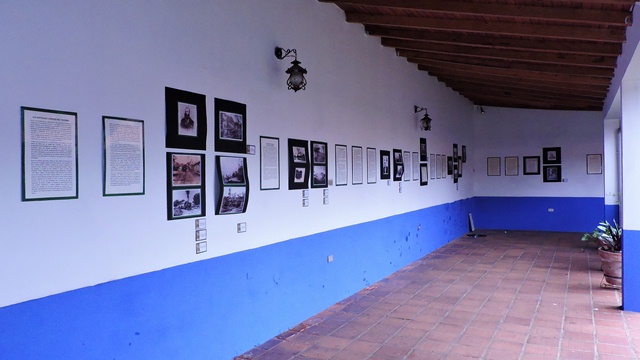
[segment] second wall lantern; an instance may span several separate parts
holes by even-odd
[[[288,89],[296,92],[299,90],[305,90],[307,82],[304,75],[308,73],[306,69],[301,67],[300,63],[297,59],[297,53],[296,49],[284,49],[280,47],[275,47],[275,55],[278,59],[282,60],[286,57],[293,57],[294,61],[291,62],[292,66],[284,72],[290,76],[287,80]]]

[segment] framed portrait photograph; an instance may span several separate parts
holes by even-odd
[[[165,87],[166,133],[165,146],[169,148],[178,148],[200,150],[206,150],[207,123],[206,106],[206,96],[204,95],[177,89]]]
[[[427,139],[425,138],[420,138],[420,153],[419,151],[420,157],[420,162],[424,162],[428,161],[427,144]]]
[[[586,157],[586,162],[587,174],[602,174],[602,154],[587,154]]]
[[[324,188],[328,186],[328,163],[327,142],[310,141],[311,157],[311,169],[313,172],[311,178],[311,188]]]
[[[376,183],[377,179],[377,160],[376,149],[374,148],[367,147],[367,183],[372,184]]]
[[[540,156],[524,156],[523,159],[523,175],[540,175]]]
[[[145,158],[144,135],[144,122],[140,120],[103,116],[103,196],[145,195]]]
[[[405,171],[403,159],[403,153],[401,149],[393,149],[393,181],[400,181],[403,179],[404,171]]]
[[[309,141],[297,139],[288,139],[289,165],[289,190],[300,189],[309,189],[310,165],[309,155],[308,153]]]
[[[279,138],[263,136],[260,137],[260,190],[275,190],[280,188],[280,157]]]
[[[346,186],[348,181],[348,168],[347,149],[347,145],[335,144],[335,182],[336,186]]]
[[[204,193],[203,195],[204,188],[186,188],[182,189],[172,189],[171,192],[170,220],[203,216],[205,215],[204,198]]]
[[[488,157],[487,160],[487,176],[500,176],[501,174],[501,158],[499,157]]]
[[[390,151],[386,150],[380,150],[380,178],[381,180],[390,179],[391,169],[391,155]]]
[[[248,196],[248,187],[242,186],[221,186],[221,193],[218,201],[217,214],[220,215],[237,214],[246,212]]]
[[[543,181],[546,182],[561,182],[562,180],[561,167],[560,165],[554,165],[550,166],[543,166]]]
[[[505,163],[505,176],[515,176],[519,175],[519,170],[518,163],[519,165],[519,160],[517,156],[507,156],[504,161]]]
[[[168,152],[166,155],[167,179],[167,219],[172,220],[186,218],[206,216],[205,169],[205,154],[181,153]]]
[[[352,185],[358,185],[363,184],[363,171],[364,167],[363,160],[363,150],[361,146],[352,146]]]
[[[561,147],[546,147],[548,148],[543,148],[543,164],[561,164]]]
[[[215,117],[215,151],[220,152],[247,153],[246,140],[246,129],[247,125],[246,112],[246,105],[242,103],[216,98],[214,99]]]
[[[420,186],[423,186],[428,185],[429,173],[429,168],[428,164],[420,164]]]

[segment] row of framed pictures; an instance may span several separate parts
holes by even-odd
[[[522,156],[523,171],[523,175],[541,175],[540,156]],[[542,173],[544,182],[562,182],[561,170],[562,171],[561,165],[546,165],[543,160]],[[602,154],[586,154],[586,173],[589,175],[602,174]],[[504,176],[519,176],[519,160],[518,156],[508,156],[504,158]],[[499,176],[502,174],[501,165],[502,159],[499,157],[487,157],[487,176]]]
[[[206,199],[205,162],[206,158],[204,154],[168,152],[166,157],[167,165],[167,220],[196,217],[206,216]],[[246,212],[249,193],[249,185],[246,158],[235,156],[216,156],[216,167],[218,176],[216,184],[217,194],[216,215],[236,214]]]

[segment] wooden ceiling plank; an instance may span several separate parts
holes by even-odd
[[[542,53],[538,52],[534,53],[517,50],[494,50],[462,45],[425,43],[383,38],[381,42],[383,46],[393,47],[403,54],[408,50],[414,52],[418,51],[447,54],[470,57],[490,59],[517,60],[529,62],[553,64],[588,66],[600,70],[604,70],[607,76],[613,76],[612,71],[616,65],[616,58],[590,55],[584,55],[557,53]]]
[[[559,39],[592,40],[615,42],[623,42],[625,38],[625,31],[616,29],[601,29],[590,27],[532,24],[497,22],[488,22],[476,20],[433,18],[426,18],[420,17],[354,13],[346,12],[346,22],[355,23],[394,26],[408,28],[444,30],[455,32],[468,32],[531,36]]]
[[[369,6],[385,8],[424,11],[451,14],[458,14],[503,17],[518,19],[551,20],[556,21],[626,26],[625,20],[629,14],[625,11],[612,11],[587,9],[583,8],[578,11],[574,8],[566,7],[553,7],[535,6],[523,4],[495,4],[434,0],[396,0],[392,1],[386,0],[319,0],[323,2],[334,3],[338,5],[346,5]]]
[[[398,39],[420,41],[431,43],[465,45],[485,48],[490,49],[504,49],[543,52],[558,52],[597,55],[616,57],[620,55],[622,47],[621,43],[588,42],[584,41],[579,42],[563,40],[542,40],[526,38],[508,37],[493,37],[475,34],[446,33],[440,31],[436,31],[413,29],[406,29],[390,27],[384,27],[372,25],[366,25],[365,30],[369,35],[392,39]]]
[[[458,92],[465,93],[484,93],[488,95],[495,95],[514,96],[522,98],[537,98],[541,99],[570,101],[572,100],[593,102],[598,103],[602,102],[602,98],[600,97],[585,96],[567,92],[547,92],[525,88],[503,87],[497,85],[492,87],[476,86],[452,82],[447,82],[447,86]]]
[[[455,78],[445,75],[438,75],[438,78],[442,79],[446,79],[446,83],[452,86],[479,89],[477,90],[492,88],[508,90],[527,89],[527,90],[550,94],[569,94],[572,96],[584,97],[598,99],[603,99],[607,94],[606,90],[580,89],[567,89],[566,87],[558,86],[550,86],[542,84],[504,83],[496,83],[489,85],[487,82],[476,79],[460,78]]]
[[[480,94],[479,96],[470,99],[475,105],[507,107],[525,107],[537,109],[560,110],[591,111],[601,111],[603,105],[595,105],[590,103],[578,102],[561,102],[525,99],[512,99],[508,101],[501,97],[484,95]]]

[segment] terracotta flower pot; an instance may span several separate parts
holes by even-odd
[[[600,248],[598,250],[602,263],[602,268],[604,273],[605,279],[609,284],[618,286],[622,286],[622,252],[615,252],[605,251]]]

